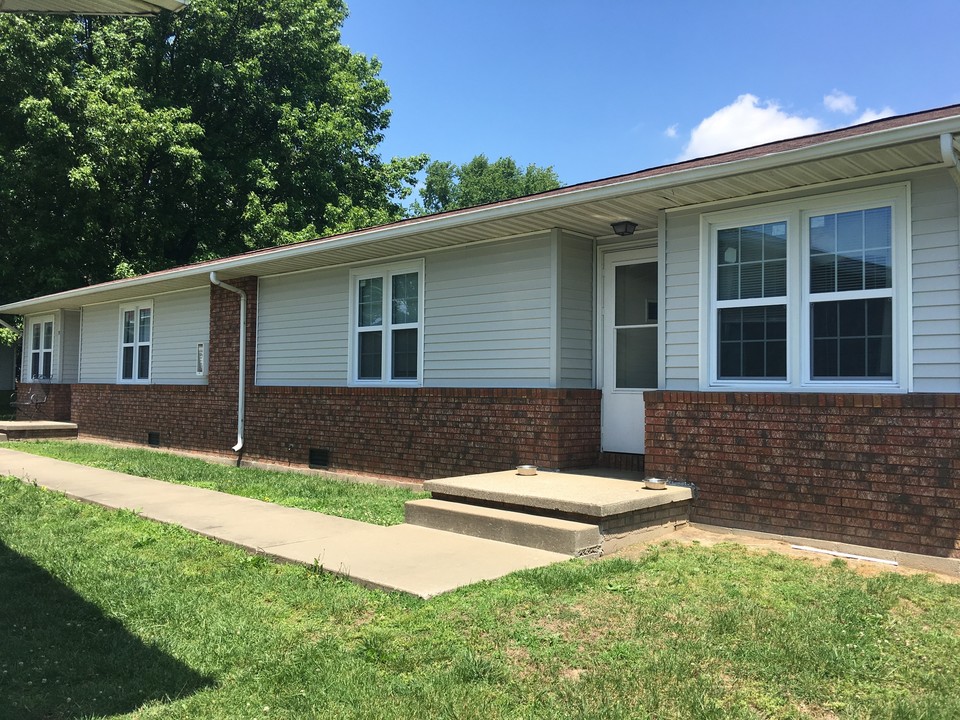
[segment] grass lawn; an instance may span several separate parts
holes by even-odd
[[[658,546],[636,560],[575,561],[466,588],[428,601],[374,591],[298,566],[276,564],[174,527],[143,520],[132,513],[85,505],[11,478],[0,480],[0,718],[19,720],[104,717],[159,718],[494,718],[960,718],[960,584],[944,584],[920,575],[857,575],[841,561],[822,566],[773,554],[752,554],[736,546]]]
[[[0,444],[4,447],[95,467],[248,497],[351,519],[383,525],[403,523],[403,505],[407,500],[428,497],[427,493],[404,489],[341,481],[302,473],[264,470],[247,467],[240,468],[207,462],[201,459],[144,449],[120,448],[75,441],[37,441]]]

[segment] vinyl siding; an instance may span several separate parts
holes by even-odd
[[[559,386],[569,388],[593,388],[594,378],[593,364],[594,350],[593,323],[594,313],[593,262],[594,254],[593,243],[585,238],[561,234],[559,241]]]
[[[153,340],[151,365],[151,384],[206,384],[207,378],[196,374],[197,343],[202,343],[209,349],[210,292],[208,288],[158,296],[154,299],[153,316]],[[119,328],[119,306],[115,306],[116,320]]]
[[[423,382],[425,386],[468,387],[549,387],[551,382],[551,330],[553,326],[551,251],[551,236],[546,235],[474,246],[427,255],[425,269],[424,346]]]
[[[76,383],[79,375],[80,325],[80,311],[63,310],[60,314],[59,338],[61,343],[61,364],[59,382],[66,383]]]
[[[960,392],[960,251],[960,238],[958,224],[958,189],[945,171],[920,175],[912,180],[912,195],[913,333],[914,392]]]
[[[119,303],[107,304],[83,307],[81,314],[81,348],[79,382],[84,383],[116,383],[119,346]]]
[[[665,388],[675,390],[696,390],[699,386],[699,367],[700,277],[699,273],[700,251],[700,214],[695,212],[679,214],[669,214],[666,219],[666,230],[664,284],[665,307],[664,312],[664,374]]]
[[[257,383],[261,385],[333,386],[347,384],[347,355],[349,312],[349,270],[338,269],[264,278],[259,281],[258,303]]]
[[[203,289],[162,295],[153,298],[153,332],[151,352],[151,384],[206,384],[207,378],[196,375],[196,345],[202,342],[209,348],[209,289]],[[81,348],[79,382],[84,383],[117,383],[119,351],[120,302],[83,307],[81,322]]]

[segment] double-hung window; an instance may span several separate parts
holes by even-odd
[[[120,350],[118,378],[120,382],[149,382],[150,376],[153,311],[152,304],[147,303],[133,306],[122,306],[120,313]]]
[[[31,380],[50,380],[52,376],[53,344],[54,340],[54,321],[52,317],[46,317],[37,319],[31,322],[30,329],[29,376]]]
[[[352,381],[361,384],[419,384],[421,379],[423,278],[423,262],[419,261],[386,267],[357,269],[351,273],[351,294],[352,324],[350,360]]]
[[[709,260],[709,272],[704,275],[705,296],[710,299],[710,310],[704,320],[703,379],[707,386],[755,388],[769,387],[856,390],[909,389],[909,276],[908,185],[898,184],[704,216],[704,254]]]

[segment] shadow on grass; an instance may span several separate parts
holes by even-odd
[[[186,665],[128,632],[120,622],[104,615],[98,607],[84,599],[45,570],[0,542],[0,720],[16,718],[20,720],[75,718],[129,713],[149,701],[164,701],[186,696],[213,684],[213,679],[201,675]]]

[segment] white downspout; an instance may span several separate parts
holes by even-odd
[[[238,405],[237,418],[237,443],[231,450],[239,453],[244,445],[245,374],[247,309],[247,293],[241,289],[223,282],[218,279],[216,272],[210,272],[210,283],[240,295],[239,357]]]

